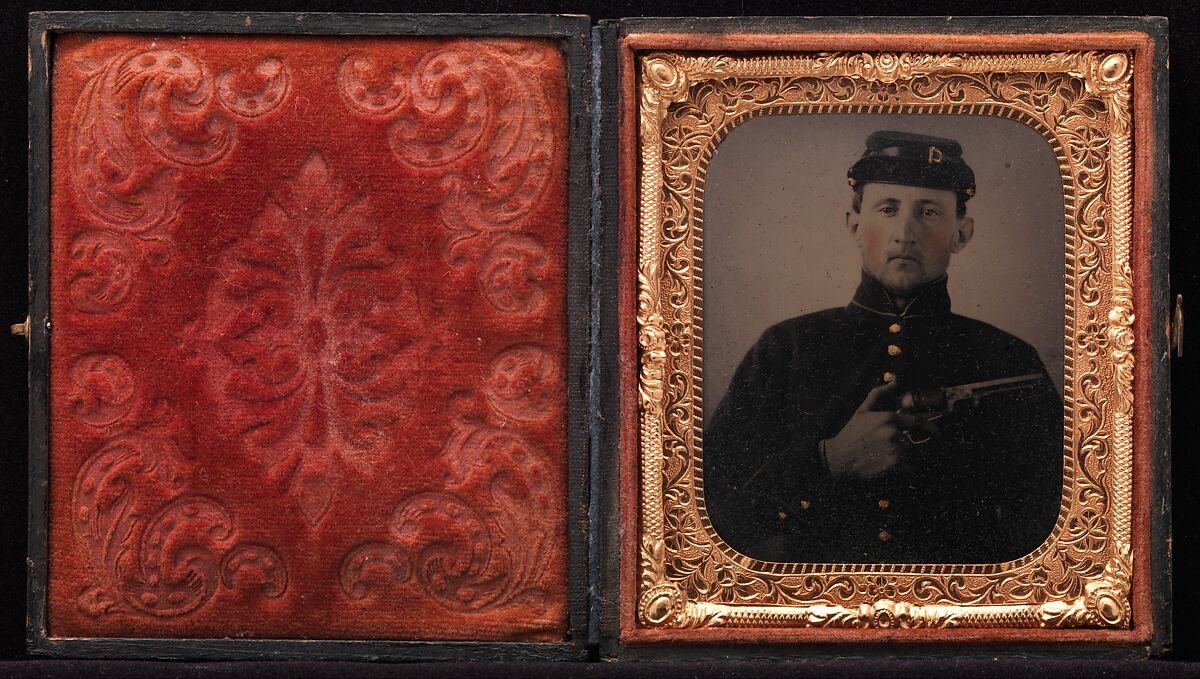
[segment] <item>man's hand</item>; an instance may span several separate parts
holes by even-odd
[[[933,436],[937,432],[926,418],[901,411],[897,412],[875,410],[878,404],[894,393],[896,386],[895,382],[872,389],[838,435],[824,442],[825,461],[834,477],[849,476],[859,478],[871,478],[889,470],[901,462],[908,440],[905,431],[922,430]]]

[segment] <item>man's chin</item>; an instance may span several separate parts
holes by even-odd
[[[880,278],[880,281],[888,292],[895,296],[905,297],[922,287],[926,281],[923,278],[919,273],[914,272],[910,274],[902,272],[892,272]]]

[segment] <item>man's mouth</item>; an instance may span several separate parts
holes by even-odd
[[[914,256],[907,254],[900,254],[896,255],[889,256],[889,261],[896,261],[894,260],[906,261],[915,263],[919,263],[919,259]]]

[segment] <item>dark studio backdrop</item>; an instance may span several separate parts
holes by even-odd
[[[495,0],[325,1],[287,2],[281,0],[141,2],[63,2],[10,2],[0,7],[0,110],[5,124],[0,139],[0,213],[4,216],[0,268],[0,321],[5,327],[26,317],[27,12],[49,10],[313,11],[407,12],[579,13],[602,19],[636,16],[823,15],[1027,15],[1036,14],[1159,15],[1170,18],[1171,178],[1171,287],[1184,295],[1186,313],[1200,320],[1200,223],[1200,192],[1196,192],[1199,141],[1194,120],[1200,101],[1200,13],[1192,0],[1147,2],[1020,0],[1012,2],[938,1],[919,4],[846,0],[834,4],[809,0],[712,4],[663,0],[656,2],[552,2]],[[860,676],[864,675],[981,676],[1009,677],[1018,672],[1024,676],[1169,676],[1200,673],[1200,575],[1200,495],[1192,490],[1194,479],[1200,478],[1200,458],[1190,453],[1197,445],[1200,420],[1192,415],[1200,344],[1186,340],[1184,357],[1175,359],[1172,374],[1173,496],[1160,501],[1174,503],[1174,662],[1112,664],[1106,661],[964,662],[951,659],[899,663],[882,658],[861,664],[832,662],[785,666],[735,666],[707,663],[667,667],[622,663],[525,668],[530,674],[560,676]],[[23,340],[0,336],[0,367],[4,380],[0,395],[0,588],[0,677],[64,675],[96,677],[151,676],[520,676],[523,668],[496,664],[483,667],[300,663],[236,665],[216,663],[156,664],[28,660],[24,653],[27,436],[26,360]],[[953,285],[958,313],[976,315]],[[976,213],[978,237],[1000,228],[983,222]],[[955,286],[966,271],[960,260],[950,270]],[[996,324],[1036,344],[1036,340],[995,320]],[[991,187],[981,183],[977,208]],[[840,220],[823,226],[842,233]],[[968,146],[965,155],[975,166],[974,150]],[[848,208],[848,196],[841,196],[840,213]],[[835,295],[831,304],[843,304],[848,297]],[[740,356],[749,345],[729,351]],[[983,249],[977,240],[966,251]],[[1042,354],[1048,366],[1058,359]]]

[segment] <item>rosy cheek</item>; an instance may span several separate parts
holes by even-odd
[[[870,229],[866,229],[861,235],[860,241],[864,256],[869,260],[876,259],[884,247],[883,238],[878,230]]]
[[[950,250],[950,244],[939,240],[930,243],[926,250],[926,254],[935,258],[941,258],[949,254]]]
[[[952,254],[953,240],[948,238],[931,239],[931,240],[924,244],[923,252],[924,256],[923,259],[928,266],[944,267],[949,260]]]

